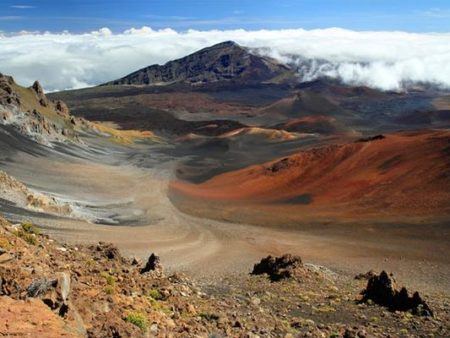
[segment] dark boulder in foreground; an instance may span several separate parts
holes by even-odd
[[[280,257],[273,257],[269,255],[268,257],[262,259],[259,263],[255,264],[253,270],[251,274],[256,275],[267,274],[272,281],[277,281],[288,278],[295,277],[297,269],[303,267],[302,261],[299,256],[294,256],[290,254],[286,254]]]
[[[395,280],[384,271],[383,271],[378,275],[372,276],[368,281],[367,287],[362,293],[363,297],[362,301],[366,302],[370,300],[379,305],[387,307],[391,311],[412,311],[413,314],[424,316],[433,316],[433,313],[429,307],[416,291],[411,298],[406,288],[402,287],[400,290],[396,287]]]
[[[153,253],[152,253],[149,258],[146,264],[140,271],[141,274],[152,271],[162,271],[162,265],[161,265],[159,256],[158,256]]]

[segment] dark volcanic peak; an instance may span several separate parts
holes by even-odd
[[[105,85],[164,85],[178,83],[185,83],[193,85],[232,81],[238,84],[253,84],[265,82],[275,82],[293,77],[293,73],[289,67],[280,63],[275,60],[268,57],[259,56],[251,53],[247,48],[243,47],[232,41],[227,41],[203,49],[180,59],[168,62],[164,65],[153,65],[139,70],[117,80],[106,83]]]

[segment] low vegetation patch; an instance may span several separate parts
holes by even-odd
[[[24,240],[29,244],[33,245],[37,245],[38,243],[37,237],[40,233],[39,229],[30,222],[23,222],[20,227],[16,231],[16,235]]]
[[[116,278],[107,272],[105,271],[100,273],[102,274],[101,275],[105,280],[108,286],[114,287],[116,282]]]
[[[142,331],[146,331],[148,328],[148,321],[146,315],[140,312],[131,312],[126,316],[125,320],[140,328]]]
[[[34,225],[31,222],[27,221],[25,223],[24,221],[21,225],[22,230],[28,233],[38,235],[40,234],[40,230]]]
[[[106,287],[105,285],[104,291],[107,295],[111,295],[114,294],[115,291],[113,286],[109,285],[107,285]]]
[[[155,300],[164,300],[165,298],[160,292],[160,291],[156,289],[152,289],[148,292],[148,296]]]

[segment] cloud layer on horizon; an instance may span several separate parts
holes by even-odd
[[[233,40],[242,45],[255,48],[264,47],[264,52],[284,62],[299,61],[298,55],[303,59],[317,59],[321,62],[310,62],[314,66],[305,73],[300,74],[305,80],[324,75],[335,77],[352,84],[365,85],[386,90],[399,90],[405,82],[421,82],[434,84],[450,89],[450,33],[360,32],[336,28],[311,30],[296,29],[248,31],[244,30],[215,30],[205,31],[189,30],[181,33],[171,29],[154,30],[148,27],[137,29],[133,28],[115,35],[107,28],[85,34],[59,33],[23,33],[11,35],[0,35],[0,72],[13,75],[20,84],[29,86],[35,79],[39,79],[45,88],[50,91],[91,86],[121,77],[140,68],[157,63],[161,64],[173,59],[181,57],[207,46],[227,40]]]

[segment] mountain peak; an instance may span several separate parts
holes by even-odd
[[[231,82],[241,84],[254,84],[268,82],[275,78],[281,78],[287,74],[291,74],[291,69],[287,66],[279,63],[271,58],[258,55],[252,53],[246,48],[241,46],[233,41],[225,41],[202,49],[185,57],[168,62],[164,65],[154,65],[141,69],[122,78],[105,84],[108,85],[166,85],[183,83],[195,86],[216,83],[224,83]]]
[[[234,41],[230,40],[227,41],[221,42],[209,47],[204,48],[206,49],[211,48],[220,48],[235,47],[244,48]]]

